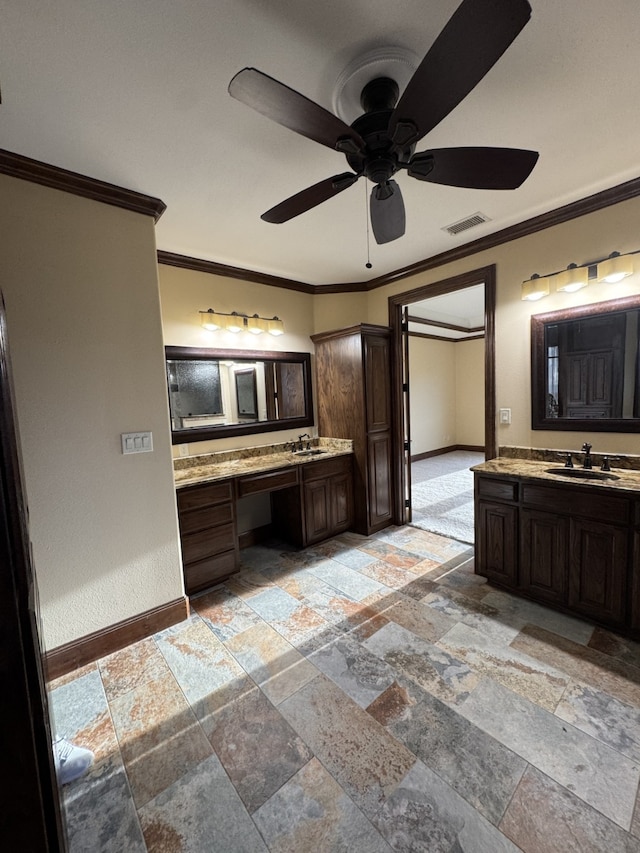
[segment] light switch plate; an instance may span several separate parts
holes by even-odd
[[[507,425],[511,424],[511,408],[500,408],[499,411],[499,423],[503,425]]]
[[[127,454],[153,451],[153,447],[152,432],[136,432],[134,433],[127,433],[121,434],[122,448],[122,453]]]

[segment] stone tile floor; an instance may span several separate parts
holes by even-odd
[[[55,729],[97,753],[90,775],[64,788],[65,817],[71,852],[300,853],[402,851],[462,853],[640,851],[640,646],[601,629],[499,591],[473,573],[473,550],[458,542],[410,527],[393,528],[368,539],[349,533],[299,553],[276,545],[242,551],[243,571],[220,588],[193,600],[191,618],[49,685]]]

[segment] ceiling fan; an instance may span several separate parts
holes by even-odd
[[[485,147],[464,147],[435,149],[414,153],[416,144],[464,99],[498,60],[528,22],[532,10],[527,0],[463,0],[419,65],[399,99],[399,85],[388,77],[377,77],[364,86],[360,99],[364,113],[350,125],[303,95],[254,68],[245,68],[235,75],[228,86],[231,96],[285,127],[344,154],[351,170],[326,179],[293,195],[261,215],[263,221],[282,224],[347,189],[363,176],[374,182],[370,198],[371,227],[379,245],[397,239],[405,233],[405,211],[400,188],[392,176],[401,169],[420,181],[477,189],[516,189],[529,176],[538,158],[538,152],[520,149]]]

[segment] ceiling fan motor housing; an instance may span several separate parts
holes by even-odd
[[[365,113],[378,112],[382,110],[393,110],[399,97],[399,88],[396,82],[388,77],[375,78],[365,85],[361,93],[360,100],[361,105]]]
[[[399,95],[399,88],[396,82],[388,77],[374,78],[363,88],[360,100],[365,113],[354,121],[351,126],[361,136],[365,143],[365,150],[357,153],[347,153],[346,158],[351,168],[356,172],[364,175],[375,184],[384,184],[411,158],[414,146],[410,145],[399,149],[394,144],[388,132],[389,122]]]

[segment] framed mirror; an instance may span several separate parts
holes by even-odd
[[[311,379],[311,358],[309,353],[213,349],[167,346],[165,350],[167,381],[173,444],[177,444],[247,434],[312,426],[314,422]]]
[[[625,432],[640,432],[640,376],[639,361],[640,295],[531,316],[532,429]]]

